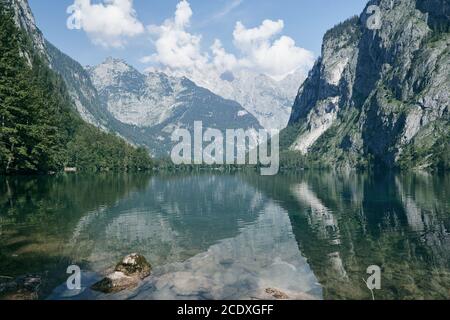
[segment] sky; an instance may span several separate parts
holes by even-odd
[[[280,79],[298,69],[309,69],[315,58],[319,57],[323,34],[331,27],[356,14],[361,14],[367,0],[182,0],[29,0],[38,26],[49,41],[83,65],[97,65],[110,56],[123,59],[141,71],[157,68],[176,70],[181,70],[185,73],[201,70],[213,70],[222,72],[230,70],[251,69],[268,75],[276,79]]]

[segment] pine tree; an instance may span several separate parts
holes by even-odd
[[[33,166],[30,160],[24,140],[27,134],[26,127],[30,122],[30,114],[28,109],[28,105],[30,101],[30,92],[27,87],[26,81],[27,77],[27,67],[23,57],[24,53],[20,51],[20,47],[23,41],[14,24],[11,12],[1,5],[0,10],[0,108],[0,117],[1,121],[0,138],[0,160],[2,171],[8,172],[18,167],[28,168],[32,168]]]
[[[28,36],[16,26],[12,11],[0,0],[0,173],[45,173],[59,170],[66,166],[74,166],[81,170],[117,170],[115,171],[146,169],[150,168],[150,158],[146,150],[136,149],[118,137],[104,132],[84,122],[76,112],[64,82],[61,77],[48,67],[47,61],[34,49]]]

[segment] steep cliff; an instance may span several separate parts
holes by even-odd
[[[323,41],[322,54],[299,91],[288,126],[283,135],[289,148],[323,164],[344,167],[366,166],[370,163],[381,164],[391,167],[437,167],[448,166],[450,133],[449,118],[450,67],[450,6],[447,0],[371,0],[360,16],[349,19],[326,33]],[[374,14],[379,17],[380,25],[374,26]]]

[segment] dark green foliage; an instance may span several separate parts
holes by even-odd
[[[280,150],[288,150],[291,145],[295,142],[301,130],[303,124],[301,123],[294,123],[283,129],[280,133]]]
[[[428,24],[435,34],[450,32],[450,2],[447,0],[421,0],[416,2],[417,9],[423,12],[428,14]]]
[[[12,11],[0,1],[0,174],[21,173],[46,173],[50,171],[59,171],[68,166],[74,166],[81,170],[144,170],[150,167],[150,158],[144,149],[135,149],[116,136],[104,133],[98,129],[83,122],[75,110],[62,78],[50,69],[42,56],[34,50],[29,39],[24,32],[18,29],[14,22]]]
[[[450,170],[450,137],[449,122],[438,122],[433,126],[428,126],[426,133],[430,130],[434,130],[440,135],[434,142],[431,140],[434,139],[427,134],[417,136],[403,152],[399,161],[399,167],[403,169],[414,167],[427,167],[439,171],[446,171]],[[431,146],[427,144],[432,142]]]
[[[68,166],[90,171],[129,171],[127,170],[136,171],[147,170],[151,168],[151,163],[147,151],[142,148],[136,149],[118,137],[103,132],[91,126],[84,126],[84,129],[77,132],[73,139],[68,145]]]
[[[361,33],[359,20],[359,16],[356,15],[336,25],[325,33],[323,40],[324,42],[328,39],[338,38],[342,37],[342,33],[349,33],[350,37],[348,42],[352,43],[358,40]]]

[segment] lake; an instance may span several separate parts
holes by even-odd
[[[323,171],[306,171],[294,174],[281,174],[275,177],[262,177],[255,174],[132,174],[64,175],[49,177],[0,177],[0,278],[9,279],[29,274],[42,276],[40,299],[258,299],[266,288],[275,288],[297,299],[372,299],[372,293],[363,281],[369,277],[367,267],[375,265],[381,268],[381,290],[373,290],[374,299],[450,299],[450,175],[419,173],[398,174],[338,173]],[[134,252],[144,255],[153,267],[153,274],[135,289],[112,295],[102,295],[87,288],[97,281],[124,256]],[[82,269],[82,290],[73,292],[66,288],[67,267],[76,264]]]

